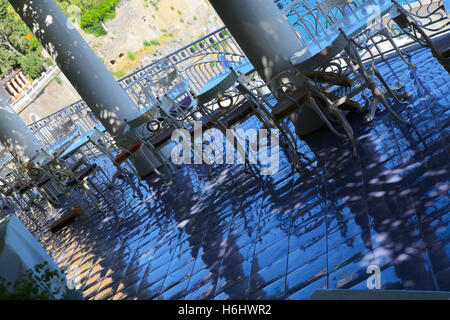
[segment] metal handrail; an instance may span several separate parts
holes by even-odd
[[[189,89],[194,93],[198,93],[208,80],[226,69],[232,64],[246,57],[226,27],[221,27],[191,43],[117,80],[121,86],[138,106],[144,107],[148,100],[143,97],[143,88],[155,79],[161,78],[162,74],[172,67],[176,67],[182,76],[189,79]],[[89,130],[99,122],[83,100],[79,100],[51,115],[32,123],[30,127],[44,144],[51,145],[58,141],[57,129],[61,123],[71,119],[80,129],[81,133]],[[406,8],[415,13],[432,36],[442,33],[442,26],[438,28],[439,24],[446,18],[432,9],[442,4],[442,0],[437,1],[433,0],[406,0],[402,2]],[[301,1],[287,0],[273,0],[289,21],[290,16],[301,15],[296,6],[300,4],[314,5],[316,0],[305,0]],[[389,18],[388,26],[392,31],[396,40],[399,36],[393,21]],[[293,27],[298,29],[299,25],[294,22],[299,20],[290,19]],[[300,38],[315,35],[298,34]],[[361,3],[365,0],[353,0]],[[405,42],[400,45],[405,47]]]

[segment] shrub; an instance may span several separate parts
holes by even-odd
[[[159,46],[160,44],[161,43],[157,40],[150,40],[152,41],[145,40],[143,43],[144,47],[148,47],[153,45],[154,46]]]
[[[110,20],[115,18],[115,5],[121,0],[105,0],[97,5],[97,6],[84,12],[80,18],[80,27],[87,32],[93,34],[98,37],[98,36],[102,36],[107,34],[106,30],[102,27],[101,21],[105,21]]]
[[[69,299],[81,299],[81,296],[74,291],[67,288],[61,288],[64,278],[62,274],[57,270],[51,271],[47,266],[47,262],[35,266],[34,270],[26,270],[24,276],[13,283],[7,281],[0,277],[0,300],[46,300]]]

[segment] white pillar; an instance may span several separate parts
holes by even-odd
[[[0,142],[4,145],[7,150],[19,163],[24,164],[29,161],[32,157],[36,155],[36,152],[41,150],[44,146],[29,127],[25,123],[6,101],[0,98]]]
[[[34,157],[39,152],[45,147],[40,140],[36,137],[34,133],[11,107],[9,104],[0,97],[0,141],[8,151],[19,164],[24,165]],[[59,195],[62,191],[54,182],[50,181],[41,186],[46,190],[50,189],[53,190],[53,194],[58,193]]]
[[[267,81],[283,71],[292,70],[289,60],[294,53],[302,49],[302,45],[293,29],[272,0],[210,0],[211,4],[243,51],[263,79]],[[311,132],[323,125],[322,121],[319,118],[314,112],[307,108],[303,108],[302,113],[296,112],[291,118],[295,125],[297,133],[301,135]],[[300,81],[297,85],[303,85]]]
[[[125,119],[133,119],[140,115],[138,108],[124,90],[120,86],[93,51],[53,0],[9,0],[13,7],[32,31],[89,107],[111,135],[121,137],[125,124]],[[143,156],[138,156],[134,162],[139,173],[142,177],[151,172],[150,166]],[[137,140],[130,139],[121,147],[128,148],[136,144]]]

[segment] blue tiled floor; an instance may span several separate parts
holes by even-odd
[[[362,115],[355,114],[348,116],[357,136],[358,158],[352,159],[350,141],[338,139],[325,128],[301,140],[301,146],[316,163],[294,175],[285,158],[281,158],[280,171],[272,176],[244,173],[241,166],[214,166],[210,178],[204,166],[183,166],[177,170],[173,185],[169,186],[157,176],[147,178],[151,191],[143,191],[141,198],[132,198],[130,187],[122,194],[117,190],[106,190],[108,214],[86,213],[55,235],[28,225],[60,266],[79,266],[81,270],[81,290],[87,299],[304,299],[320,288],[366,289],[367,267],[374,263],[381,268],[381,283],[383,289],[450,290],[450,247],[448,186],[450,101],[450,76],[432,57],[428,50],[414,51],[411,60],[418,68],[413,71],[396,58],[389,60],[412,95],[409,106],[393,105],[394,109],[413,124],[410,128],[398,124],[383,110],[371,124],[363,124]],[[380,70],[392,84],[397,81],[386,66],[380,64]],[[252,119],[245,126],[257,123]]]

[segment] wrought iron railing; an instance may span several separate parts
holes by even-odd
[[[245,58],[244,54],[226,28],[222,27],[190,44],[118,80],[119,83],[137,105],[142,107],[148,102],[143,95],[143,88],[154,79],[159,77],[171,67],[176,67],[182,76],[190,79],[189,88],[197,94],[210,78],[226,69],[233,63]],[[62,124],[70,120],[83,132],[92,128],[98,121],[82,100],[80,100],[45,118],[34,123],[29,126],[46,145],[51,145],[57,142],[64,133],[59,130]],[[420,0],[416,1],[407,0],[402,2],[406,8],[415,14],[422,22],[432,36],[448,30],[447,18],[442,12],[436,9],[442,5],[442,0]],[[315,5],[315,0],[294,1],[290,0],[274,0],[277,5],[298,32],[303,41],[307,42],[309,37],[314,37],[301,29],[302,24],[309,23],[316,23],[318,28],[323,28],[322,21],[311,21],[299,20],[305,13],[301,7]],[[394,22],[389,19],[388,24],[396,36],[397,34]],[[365,0],[353,0],[361,3]]]

